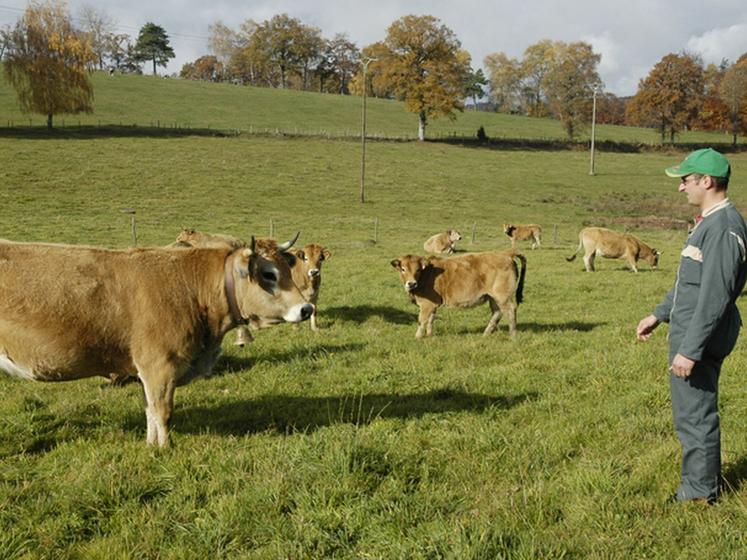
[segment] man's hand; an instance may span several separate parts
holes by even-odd
[[[674,358],[672,364],[669,369],[674,375],[682,378],[686,378],[690,376],[696,362],[678,353]]]
[[[653,331],[660,323],[658,319],[652,314],[651,314],[640,321],[637,328],[636,333],[637,339],[640,341],[647,341],[651,336]]]

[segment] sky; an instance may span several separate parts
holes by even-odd
[[[74,19],[85,4],[109,15],[116,24],[116,32],[129,34],[135,40],[139,30],[145,23],[152,22],[165,28],[176,56],[162,73],[178,73],[183,64],[209,53],[207,44],[208,26],[218,20],[236,31],[245,20],[264,21],[277,14],[285,13],[321,30],[326,39],[343,32],[360,48],[384,39],[389,25],[404,15],[433,15],[453,31],[472,58],[473,69],[482,68],[485,56],[499,51],[520,60],[528,46],[544,39],[569,42],[587,41],[602,58],[598,69],[606,90],[620,96],[635,95],[638,84],[664,55],[686,51],[699,54],[705,63],[719,63],[724,59],[734,61],[747,50],[747,0],[565,0],[409,0],[305,0],[68,0],[67,5]],[[27,4],[25,0],[0,0],[0,25],[13,24],[21,15]]]

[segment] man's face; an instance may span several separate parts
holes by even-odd
[[[683,177],[682,176],[678,191],[687,193],[687,199],[689,204],[695,206],[700,206],[705,195],[704,181],[705,177],[695,174],[691,174]]]

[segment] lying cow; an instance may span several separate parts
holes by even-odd
[[[176,238],[176,244],[179,245],[206,248],[218,248],[227,247],[233,249],[243,248],[247,246],[246,241],[231,235],[206,233],[192,229],[184,228]],[[262,246],[260,241],[258,246]]]
[[[492,314],[483,335],[492,334],[503,314],[507,315],[510,336],[515,336],[517,304],[521,303],[526,269],[526,259],[522,254],[514,250],[502,252],[473,253],[450,258],[428,257],[405,255],[391,261],[391,265],[398,271],[406,292],[420,309],[416,337],[431,336],[436,310],[443,305],[454,307],[472,307],[488,301]],[[521,271],[519,272],[515,259],[521,260]]]
[[[536,224],[521,225],[507,224],[503,224],[503,231],[511,240],[512,249],[517,241],[532,240],[532,244],[531,248],[540,247],[541,249],[541,227]]]
[[[61,381],[101,375],[137,373],[144,387],[148,443],[166,447],[175,388],[198,376],[209,374],[219,355],[222,339],[229,330],[250,320],[262,324],[308,320],[314,310],[294,284],[284,254],[291,245],[280,244],[275,252],[259,255],[252,240],[248,247],[237,249],[156,248],[113,250],[94,247],[0,241],[0,368],[22,378],[44,381]]]
[[[633,272],[638,272],[636,264],[639,259],[645,259],[652,269],[656,269],[661,252],[648,246],[633,235],[622,233],[599,227],[589,227],[581,230],[579,234],[579,245],[575,253],[567,258],[569,262],[573,261],[580,250],[584,247],[584,264],[587,272],[595,271],[594,262],[596,256],[601,256],[607,258],[624,258]]]
[[[450,229],[445,232],[433,235],[427,240],[425,242],[423,246],[426,252],[437,253],[445,253],[452,254],[455,250],[455,243],[463,238],[457,230]]]

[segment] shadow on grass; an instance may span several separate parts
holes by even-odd
[[[281,351],[274,350],[266,353],[260,353],[252,352],[252,344],[244,349],[245,356],[222,354],[212,371],[211,377],[242,371],[264,363],[274,364],[290,362],[297,359],[312,359],[319,355],[337,354],[358,351],[366,346],[362,343],[337,344],[322,344],[307,348],[298,348]]]
[[[343,306],[323,309],[323,316],[332,320],[338,320],[352,322],[358,324],[362,324],[372,317],[378,317],[390,323],[399,324],[410,324],[417,320],[417,314],[413,313],[409,313],[393,307],[374,305],[363,305],[359,306]]]
[[[469,411],[479,413],[489,409],[506,410],[537,398],[540,393],[532,392],[509,396],[476,394],[447,388],[427,392],[403,395],[391,394],[357,394],[332,397],[313,397],[282,395],[270,395],[252,401],[238,400],[208,407],[189,407],[188,403],[174,414],[172,425],[181,433],[213,433],[229,435],[241,435],[263,432],[269,430],[288,434],[313,431],[322,427],[340,424],[366,425],[378,418],[417,418],[430,414]],[[142,430],[142,418],[128,422],[128,428]]]
[[[93,125],[89,126],[78,126],[56,127],[50,131],[44,127],[18,127],[0,128],[0,138],[5,138],[39,140],[58,140],[62,139],[79,140],[138,137],[149,138],[179,138],[191,136],[224,137],[237,135],[230,132],[206,128],[178,128],[147,126],[128,126],[108,125],[98,126]]]
[[[567,331],[589,332],[608,323],[605,322],[593,322],[571,321],[560,323],[538,323],[534,322],[524,323],[519,321],[517,324],[517,336],[520,336],[522,332],[530,332],[537,333]],[[482,334],[487,324],[487,318],[486,323],[482,327],[476,328],[462,329],[458,331],[458,334]],[[498,331],[489,336],[507,333],[507,325],[502,318],[498,326]]]
[[[724,486],[726,491],[732,493],[738,493],[741,489],[747,479],[747,456],[743,456],[735,462],[727,465],[725,467],[723,475]]]

